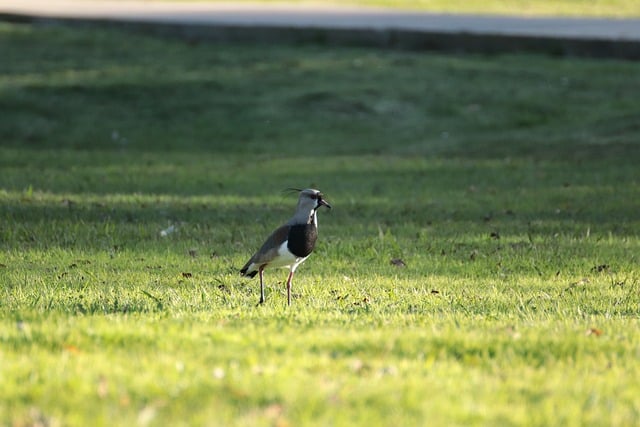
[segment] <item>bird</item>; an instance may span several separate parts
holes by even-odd
[[[318,225],[317,210],[323,206],[331,210],[331,205],[325,200],[323,194],[315,189],[290,189],[298,192],[299,196],[295,213],[285,224],[274,230],[257,252],[247,262],[240,271],[240,275],[252,278],[258,273],[260,280],[260,296],[259,305],[265,302],[264,282],[263,271],[268,268],[286,267],[290,270],[287,280],[287,305],[291,306],[291,287],[294,274],[296,270],[313,252],[317,238],[317,229]]]

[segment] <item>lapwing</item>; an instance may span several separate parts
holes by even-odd
[[[306,189],[302,190],[294,189],[300,193],[295,213],[285,224],[275,230],[266,240],[262,246],[249,260],[239,272],[244,276],[253,277],[258,273],[260,280],[260,304],[265,303],[263,272],[266,268],[279,267],[289,267],[289,274],[287,280],[287,304],[291,306],[291,291],[292,279],[297,267],[307,259],[314,249],[317,237],[317,210],[323,205],[331,210],[331,205],[323,198],[323,194],[315,189]]]

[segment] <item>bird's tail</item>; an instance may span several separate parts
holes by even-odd
[[[240,274],[247,277],[252,278],[259,272],[256,270],[249,272],[248,273],[248,268],[249,266],[247,265],[240,270]]]

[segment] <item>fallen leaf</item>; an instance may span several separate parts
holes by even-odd
[[[602,265],[597,265],[591,268],[591,271],[600,273],[601,272],[605,272],[609,270],[610,266],[607,264],[600,264]]]
[[[589,328],[586,333],[587,336],[593,335],[597,337],[601,336],[603,333],[603,331],[599,329],[595,328]]]
[[[372,368],[370,365],[360,359],[354,359],[350,364],[350,369],[354,372],[360,374],[366,374],[370,372]]]
[[[122,394],[119,399],[119,402],[120,406],[126,407],[130,405],[131,401],[129,396],[125,394]]]
[[[436,295],[440,293],[438,290],[432,289],[430,293],[434,295]]]
[[[566,290],[564,291],[568,291],[576,287],[585,285],[585,284],[589,283],[589,279],[587,278],[583,278],[579,280],[578,281],[570,283],[568,287],[564,289]]]
[[[393,265],[397,267],[406,267],[406,265],[404,261],[402,259],[398,258],[394,258],[389,262]]]
[[[108,396],[109,386],[107,379],[103,376],[100,376],[97,387],[97,393],[98,397],[103,399]]]
[[[34,407],[29,409],[28,417],[28,421],[23,425],[35,426],[47,426],[51,425],[53,420],[48,417],[38,408]],[[13,424],[16,425],[21,425],[23,424]]]
[[[277,418],[281,416],[284,410],[282,405],[275,403],[268,406],[264,409],[264,416],[270,419],[274,419]]]
[[[67,352],[74,354],[79,354],[80,352],[79,348],[73,345],[65,345],[64,348]]]
[[[190,278],[192,277],[192,273],[188,272],[182,272],[182,277],[185,278]]]
[[[351,362],[350,367],[353,371],[358,372],[364,367],[364,363],[359,359],[355,359]]]

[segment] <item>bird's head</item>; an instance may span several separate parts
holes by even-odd
[[[325,200],[323,194],[319,191],[315,189],[290,189],[299,193],[298,209],[307,209],[311,210],[316,211],[319,207],[324,206],[331,210],[331,205]]]

